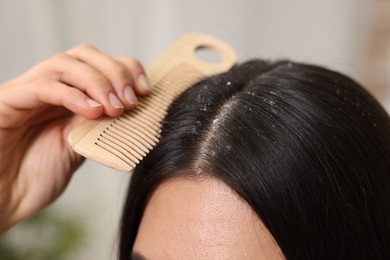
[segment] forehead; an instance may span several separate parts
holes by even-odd
[[[139,229],[133,250],[140,253],[148,259],[240,259],[280,259],[281,254],[277,245],[270,234],[261,221],[246,202],[227,186],[218,180],[211,178],[202,178],[198,179],[173,179],[159,186],[151,198],[147,206]]]

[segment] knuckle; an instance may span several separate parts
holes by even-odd
[[[74,47],[67,52],[67,53],[76,54],[80,52],[91,51],[98,51],[98,49],[93,45],[87,43],[83,43]]]
[[[93,75],[91,81],[92,79],[92,83],[93,81],[95,85],[102,87],[108,87],[109,85],[109,83],[105,76],[101,75],[103,74],[97,73]]]
[[[137,59],[133,58],[130,58],[131,63],[134,67],[139,68],[143,67],[142,66],[141,62]]]
[[[67,60],[71,58],[68,54],[64,53],[57,53],[59,54],[55,54],[50,60],[50,61],[55,63],[65,61],[63,60]]]
[[[129,57],[127,57],[123,59],[126,65],[127,65],[131,68],[134,69],[142,69],[142,65],[140,61],[137,59]]]
[[[62,79],[64,72],[64,64],[68,64],[66,63],[73,59],[71,56],[65,53],[58,53],[48,60],[44,67],[48,68],[52,73],[52,75],[55,75],[57,79]]]
[[[84,44],[80,44],[74,48],[77,49],[81,51],[87,50],[91,50],[95,51],[98,49],[95,46],[87,43],[82,43]]]
[[[129,73],[128,69],[123,65],[118,63],[116,64],[115,65],[115,72],[118,78],[122,80],[128,80],[130,76]]]

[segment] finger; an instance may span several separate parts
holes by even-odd
[[[101,52],[94,47],[89,45],[81,45],[77,47],[66,52],[94,68],[106,77],[110,82],[114,88],[117,95],[125,106],[127,110],[128,109],[134,108],[138,101],[136,96],[133,90],[134,82],[132,74],[127,66],[108,55]]]
[[[151,89],[151,86],[144,69],[142,65],[138,60],[128,57],[115,56],[114,58],[125,66],[131,74],[132,78],[137,80],[134,81],[135,83],[134,87],[135,91],[138,95],[145,95],[149,93]]]
[[[98,71],[86,64],[67,54],[59,54],[54,57],[45,64],[47,69],[52,71],[52,78],[73,87],[83,91],[94,100],[95,100],[104,106],[104,113],[110,116],[116,116],[123,112],[124,107],[108,79]]]
[[[0,116],[0,126],[5,127],[18,127],[28,122],[34,123],[33,120],[36,120],[35,123],[42,122],[44,118],[40,117],[36,117],[26,116],[24,111],[35,110],[49,105],[62,106],[77,114],[81,115],[88,118],[98,118],[104,111],[103,106],[98,102],[92,99],[80,90],[54,80],[45,80],[47,81],[32,82],[21,85],[14,85],[0,89],[0,105],[1,109]],[[116,111],[118,112],[112,116],[116,116],[120,115],[120,111]],[[37,110],[38,113],[42,110]]]
[[[35,95],[37,103],[45,103],[58,106],[63,106],[73,112],[73,113],[81,115],[88,118],[96,118],[102,115],[104,109],[102,104],[92,99],[83,92],[76,88],[70,87],[68,85],[61,83],[57,81],[48,81],[41,85],[38,90],[36,89]],[[117,111],[117,113],[113,116],[117,116],[121,113]]]

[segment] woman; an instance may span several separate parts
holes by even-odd
[[[340,74],[320,67],[283,61],[269,62],[256,60],[245,63],[230,71],[201,81],[180,96],[172,105],[165,120],[160,141],[157,146],[136,168],[132,177],[122,220],[120,251],[120,259],[357,259],[390,259],[390,118],[372,96],[354,81]]]
[[[387,259],[389,255],[389,190],[390,119],[379,104],[355,82],[337,73],[318,67],[288,62],[276,62],[252,61],[239,66],[231,71],[199,82],[178,98],[171,107],[165,120],[160,143],[135,169],[124,209],[121,232],[120,251],[121,259],[372,259]],[[64,145],[69,129],[81,119],[63,108],[90,118],[102,115],[117,116],[125,109],[131,109],[137,103],[133,92],[142,95],[148,92],[143,69],[135,60],[108,56],[89,46],[82,46],[44,62],[18,78],[4,84],[0,90],[0,158],[0,198],[1,215],[0,228],[3,232],[19,221],[33,214],[55,199],[65,187],[73,171],[82,161]]]

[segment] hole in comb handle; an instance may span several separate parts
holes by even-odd
[[[195,53],[196,57],[204,62],[209,63],[218,63],[222,62],[222,58],[220,54],[217,52],[211,47],[205,45],[201,45],[203,46],[200,46],[195,49]]]

